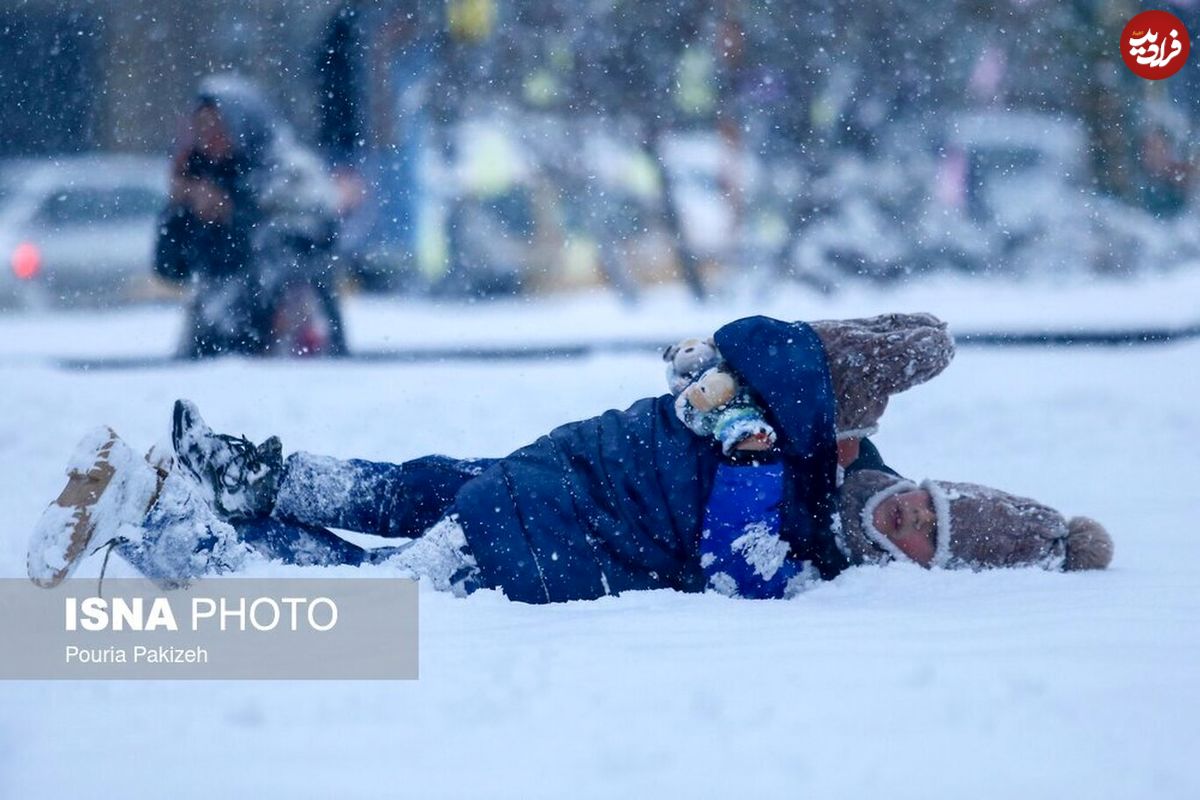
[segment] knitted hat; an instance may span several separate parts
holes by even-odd
[[[937,518],[937,538],[934,564],[946,567],[964,566],[974,568],[1035,565],[1058,570],[1104,569],[1111,561],[1113,549],[1111,537],[1100,524],[1088,518],[1076,517],[1068,521],[1061,513],[1034,500],[976,484],[927,480],[920,485],[932,495]]]
[[[930,493],[937,518],[935,551],[931,566],[974,569],[1034,565],[1053,570],[1105,569],[1112,560],[1112,539],[1102,525],[1086,517],[1064,518],[1059,512],[1035,501],[976,484],[925,480],[921,485],[881,472],[863,470],[851,473],[841,488],[841,530],[837,532],[837,543],[852,564],[879,563],[894,559],[909,560],[886,536],[874,528],[874,511],[887,496],[920,488]]]
[[[838,438],[859,438],[873,434],[891,396],[928,380],[944,370],[954,355],[954,343],[945,323],[933,315],[924,313],[904,314],[895,313],[862,319],[817,321],[809,323],[820,339],[825,351],[837,400],[836,425]]]

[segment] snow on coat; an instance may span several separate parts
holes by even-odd
[[[496,463],[460,490],[453,506],[486,585],[502,589],[510,599],[533,603],[588,599],[630,590],[664,588],[702,592],[709,583],[701,564],[700,541],[706,507],[722,457],[716,441],[696,436],[676,417],[672,395],[640,400],[627,409],[564,425]],[[780,436],[779,443],[786,478],[781,506],[781,535],[794,558],[813,562],[826,578],[846,565],[830,535],[836,473],[833,395],[825,355],[817,335],[805,324],[753,317],[731,323],[716,333],[716,341],[728,363],[755,392]]]

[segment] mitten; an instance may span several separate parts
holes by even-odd
[[[928,380],[943,371],[954,355],[955,346],[946,324],[932,314],[888,314],[864,319],[819,321],[809,323],[821,340],[827,355],[836,399],[836,426],[838,439],[859,438],[873,434],[891,396]]]
[[[682,391],[675,400],[675,407],[678,418],[697,435],[714,437],[720,443],[725,454],[729,455],[738,444],[752,437],[760,449],[773,446],[776,436],[774,430],[765,420],[763,412],[738,382],[735,376],[724,367],[718,366],[709,369]]]

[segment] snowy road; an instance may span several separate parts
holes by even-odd
[[[526,607],[485,592],[465,600],[421,593],[421,680],[408,683],[0,683],[0,798],[130,797],[575,797],[669,796],[1190,798],[1200,796],[1200,778],[1190,760],[1200,749],[1200,547],[1197,543],[1200,460],[1200,343],[1127,349],[963,351],[943,377],[893,402],[876,442],[903,474],[988,482],[1103,521],[1116,539],[1116,561],[1108,573],[1060,575],[1027,570],[975,574],[928,573],[914,567],[860,568],[789,602],[755,602],[657,592],[552,607]],[[167,435],[170,400],[191,396],[215,427],[260,439],[278,432],[287,448],[394,461],[421,454],[500,455],[556,424],[661,391],[661,362],[651,355],[605,356],[574,361],[430,364],[221,363],[123,372],[69,372],[20,355],[56,339],[52,353],[112,354],[150,347],[133,318],[84,341],[61,333],[86,317],[0,319],[1,358],[0,576],[23,576],[25,536],[46,502],[58,492],[65,456],[88,427],[106,421],[140,447]],[[487,314],[500,339],[512,334],[502,314]]]

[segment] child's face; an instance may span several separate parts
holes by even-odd
[[[934,510],[931,496],[927,491],[918,489],[891,495],[878,504],[873,515],[873,522],[876,529],[885,536],[907,556],[923,566],[928,566],[934,556],[935,546],[936,514]]]
[[[196,148],[206,157],[215,161],[221,161],[231,157],[233,150],[233,144],[219,113],[213,106],[205,105],[197,109],[194,114],[193,121],[195,132]]]

